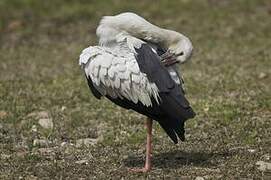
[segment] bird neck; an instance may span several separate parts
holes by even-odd
[[[124,13],[114,16],[105,16],[101,21],[98,27],[96,32],[99,38],[101,43],[114,41],[117,35],[124,32],[132,36],[143,40],[152,43],[157,44],[166,49],[168,49],[170,45],[176,44],[183,39],[183,35],[174,31],[161,28],[149,22],[143,18],[133,13]]]
[[[170,30],[159,28],[160,33],[158,33],[159,38],[160,36],[160,43],[164,48],[168,49],[170,45],[176,44],[180,41],[182,40],[183,35],[175,31],[171,30]]]
[[[130,34],[136,37],[152,43],[157,44],[166,49],[168,49],[170,45],[175,44],[182,40],[182,35],[179,33],[174,31],[161,28],[158,27],[154,25],[150,24],[149,26],[145,26],[142,30],[129,32],[131,33]]]

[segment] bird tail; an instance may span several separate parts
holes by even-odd
[[[176,144],[178,143],[178,137],[181,141],[185,141],[185,136],[184,121],[179,120],[175,119],[167,119],[167,121],[163,120],[162,121],[158,121],[160,125],[165,131],[172,141]]]
[[[190,107],[188,102],[184,96],[178,92],[174,94],[174,93],[177,88],[173,89],[172,90],[172,95],[171,93],[165,94],[160,94],[163,100],[162,104],[161,102],[161,107],[163,111],[168,115],[162,119],[158,121],[161,126],[166,132],[175,144],[178,143],[178,136],[181,141],[185,141],[185,135],[184,124],[186,120],[194,117],[195,113],[191,107]]]

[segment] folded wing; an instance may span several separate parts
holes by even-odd
[[[88,81],[92,83],[92,92],[95,91],[94,95],[98,93],[103,96],[107,95],[113,98],[125,98],[135,103],[139,101],[146,106],[152,106],[152,98],[156,99],[156,103],[159,103],[159,98],[158,89],[155,83],[150,82],[145,72],[140,71],[138,63],[135,57],[134,53],[127,48],[123,50],[118,49],[118,50],[105,47],[95,46],[84,49],[80,57],[79,63],[83,68]]]

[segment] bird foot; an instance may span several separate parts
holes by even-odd
[[[150,171],[152,169],[149,167],[145,167],[143,168],[128,168],[129,173],[130,172],[139,173],[145,173]]]

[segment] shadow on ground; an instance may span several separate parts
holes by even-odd
[[[153,155],[153,166],[159,168],[165,168],[176,169],[180,168],[184,166],[189,166],[214,168],[224,160],[234,155],[233,154],[228,152],[209,153],[207,152],[188,152],[180,151],[174,150],[176,151],[161,153]],[[140,156],[130,156],[124,160],[123,162],[126,167],[141,167],[144,163],[144,157]]]

